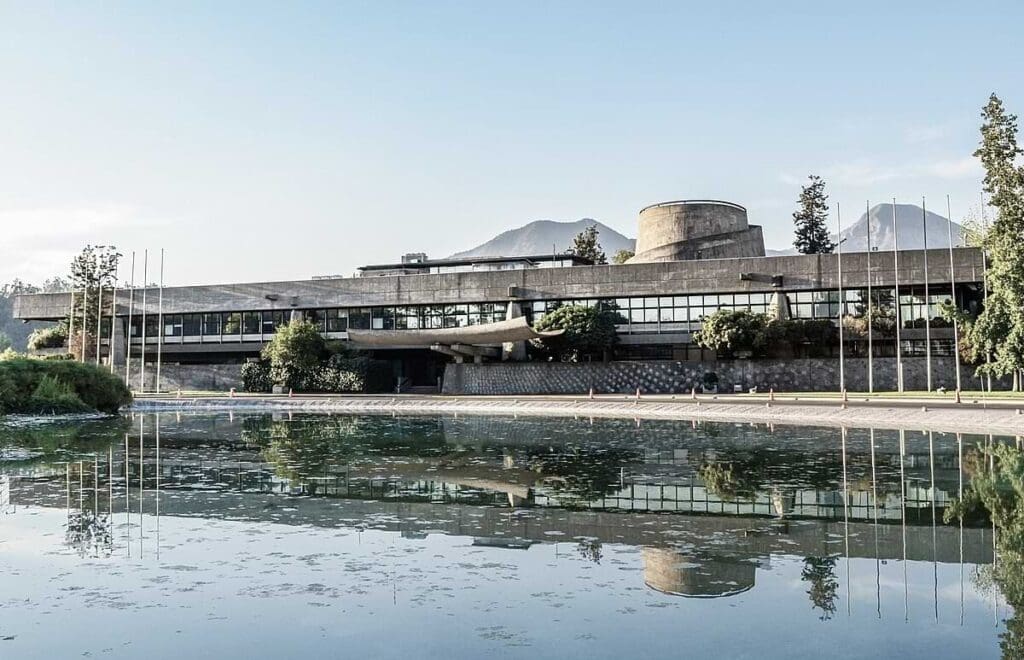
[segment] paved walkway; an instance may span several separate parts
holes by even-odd
[[[428,414],[472,414],[598,417],[725,421],[827,426],[840,426],[1014,435],[1024,435],[1024,401],[960,403],[929,400],[851,400],[845,406],[836,398],[776,398],[723,395],[701,395],[694,401],[689,395],[636,397],[619,395],[576,396],[495,397],[388,395],[298,395],[294,397],[265,395],[213,396],[172,398],[147,395],[136,399],[131,408],[136,411],[293,411],[298,412]]]

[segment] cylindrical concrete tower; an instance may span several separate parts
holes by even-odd
[[[688,200],[661,203],[649,206],[640,211],[636,255],[629,261],[633,263],[761,256],[765,254],[761,227],[748,225],[746,208],[729,202],[710,200]]]

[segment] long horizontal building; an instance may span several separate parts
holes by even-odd
[[[362,267],[359,276],[275,282],[168,287],[163,290],[162,326],[156,288],[145,293],[136,289],[130,311],[127,292],[119,291],[115,313],[113,360],[121,365],[129,338],[133,360],[141,354],[144,332],[147,361],[153,359],[159,341],[164,364],[238,363],[257,356],[279,327],[298,316],[313,321],[327,338],[353,341],[394,364],[395,375],[414,385],[435,385],[447,362],[523,358],[513,345],[531,336],[528,326],[559,305],[605,305],[619,313],[617,360],[713,360],[691,342],[704,317],[721,308],[767,312],[782,305],[793,319],[839,319],[841,285],[848,315],[864,314],[869,286],[876,304],[899,314],[903,355],[908,357],[925,355],[925,318],[933,320],[930,332],[933,356],[952,355],[952,330],[943,326],[937,307],[953,295],[949,249],[764,257],[759,228],[749,228],[734,204],[700,201],[657,205],[659,216],[641,226],[638,257],[623,265],[594,265],[585,259],[564,255],[432,261],[417,254],[399,264]],[[952,252],[958,306],[975,311],[982,302],[983,254],[975,248],[956,248]],[[55,321],[68,316],[72,293],[19,295],[14,304],[17,319]],[[895,355],[894,338],[878,337],[873,346],[875,356]],[[725,231],[715,233],[715,205],[724,209]],[[103,343],[109,353],[111,322],[104,319]],[[700,227],[671,227],[695,216]],[[866,347],[853,341],[850,351],[863,354]],[[710,251],[715,259],[697,255]]]

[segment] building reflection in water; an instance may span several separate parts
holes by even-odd
[[[110,557],[123,542],[124,556],[161,559],[161,515],[215,517],[270,521],[265,496],[294,495],[303,497],[290,518],[295,524],[335,524],[315,502],[344,501],[366,515],[398,508],[409,514],[400,522],[375,524],[411,538],[436,531],[472,537],[474,545],[520,550],[551,542],[550,531],[575,539],[576,557],[600,563],[604,543],[639,546],[645,585],[661,593],[687,597],[734,597],[755,587],[758,572],[771,570],[773,557],[798,557],[809,602],[822,619],[834,617],[840,598],[853,613],[852,572],[858,559],[874,561],[875,616],[882,617],[882,565],[891,559],[903,562],[904,618],[910,618],[909,562],[932,562],[934,617],[938,618],[939,564],[960,563],[961,623],[966,565],[992,564],[997,542],[992,528],[961,517],[948,526],[942,519],[953,503],[965,501],[965,437],[856,429],[819,429],[790,438],[764,426],[648,423],[619,442],[583,431],[601,427],[584,420],[559,437],[537,431],[528,420],[458,419],[311,418],[302,416],[202,418],[137,414],[122,444],[107,444],[106,453],[64,463],[67,545],[83,556]],[[479,509],[471,530],[451,522],[453,506]],[[673,520],[686,522],[663,535],[658,531]],[[996,466],[990,456],[983,463],[991,471]]]

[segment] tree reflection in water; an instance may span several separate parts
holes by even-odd
[[[839,581],[835,573],[835,569],[837,561],[835,557],[806,557],[804,561],[801,577],[802,581],[810,583],[807,593],[810,598],[812,607],[821,610],[820,620],[831,619],[836,610],[836,602],[838,598]]]
[[[1004,658],[1024,658],[1024,541],[1024,453],[1014,446],[997,444],[980,448],[966,459],[963,467],[972,477],[970,484],[965,490],[963,498],[946,512],[947,522],[959,518],[976,520],[987,513],[994,528],[997,555],[994,563],[979,570],[978,586],[995,585],[1015,613],[1005,623],[1006,629],[1000,636],[1000,646]]]

